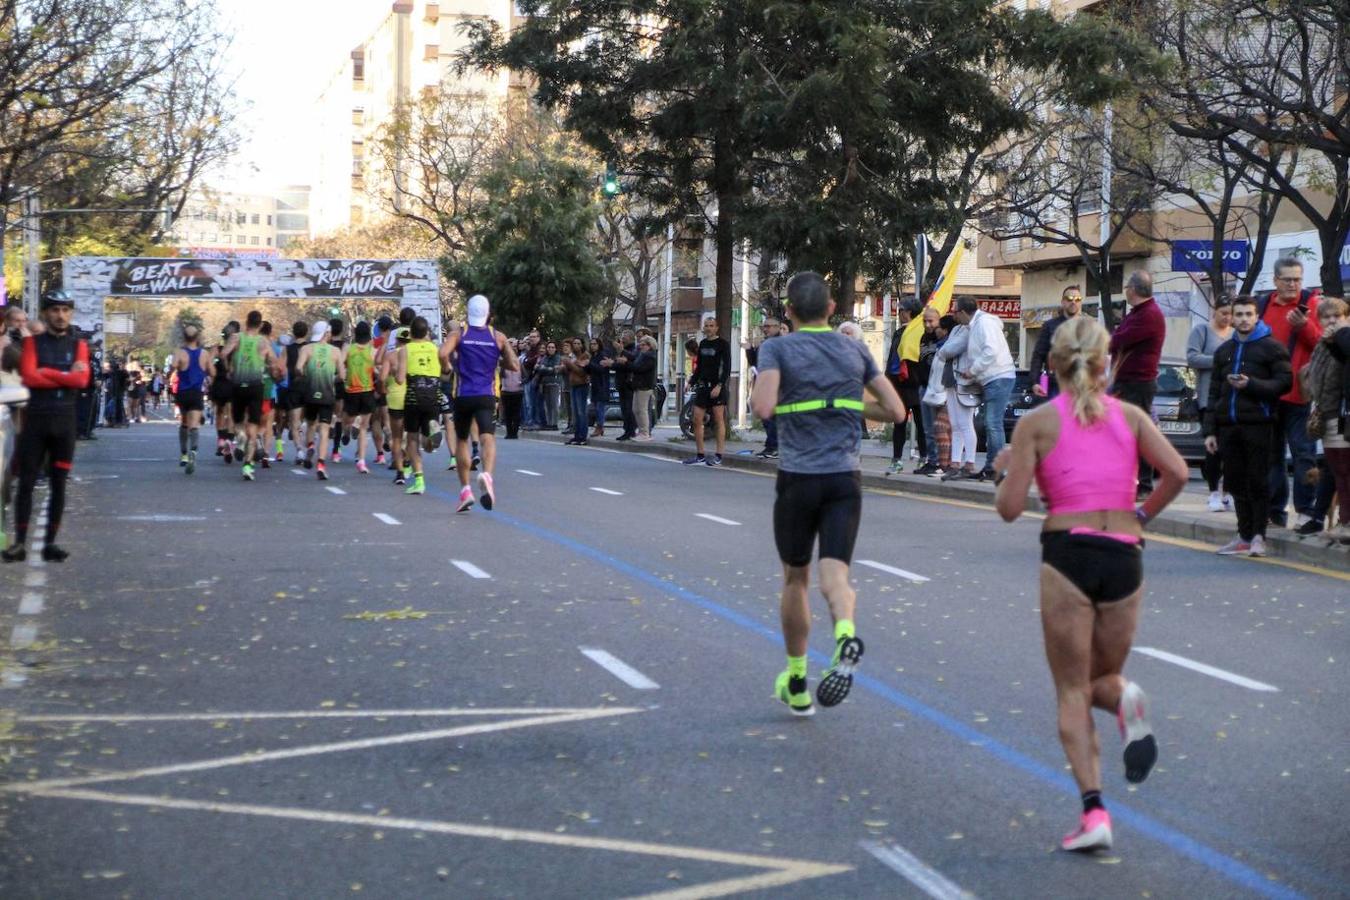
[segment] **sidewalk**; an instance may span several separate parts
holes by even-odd
[[[995,489],[992,484],[964,481],[944,483],[934,478],[909,474],[920,461],[905,459],[906,474],[888,476],[884,473],[890,462],[890,445],[871,438],[862,443],[862,479],[864,487],[886,489],[902,493],[965,501],[992,506]],[[1149,524],[1147,531],[1155,534],[1197,541],[1217,548],[1236,535],[1235,515],[1231,512],[1212,513],[1207,510],[1208,491],[1204,482],[1194,477],[1181,494],[1162,515]],[[1267,535],[1268,556],[1272,558],[1350,572],[1350,547],[1320,536],[1301,536],[1272,525]],[[611,437],[589,438],[589,444],[622,451],[646,453],[672,458],[683,458],[693,454],[693,442],[684,440],[675,424],[654,427],[652,442],[618,442]],[[755,441],[727,441],[723,466],[762,472],[775,472],[778,462],[752,456],[762,447],[762,432],[751,431]],[[522,438],[562,442],[571,436],[566,430],[557,432],[522,432]],[[1043,511],[1038,497],[1028,497],[1027,511]],[[616,436],[622,431],[616,425],[607,427],[607,434]]]

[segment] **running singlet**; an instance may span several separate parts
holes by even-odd
[[[366,393],[374,390],[374,355],[370,344],[353,344],[348,348],[346,364],[347,368],[347,377],[345,386],[347,393]]]
[[[458,344],[456,397],[472,397],[495,396],[496,376],[501,354],[493,329],[485,326],[469,326],[463,333]]]
[[[1036,467],[1036,481],[1050,515],[1110,510],[1133,510],[1135,506],[1138,458],[1137,441],[1116,397],[1105,397],[1106,413],[1104,419],[1087,426],[1080,424],[1074,414],[1072,396],[1062,392],[1051,401],[1059,415],[1060,431],[1054,448]]]
[[[187,355],[188,366],[178,374],[177,388],[179,392],[198,391],[202,390],[205,379],[205,373],[202,369],[200,363],[202,348],[184,348]]]
[[[411,391],[417,407],[425,412],[440,410],[440,392],[439,381],[441,373],[438,346],[428,341],[413,341],[407,345],[407,389]],[[405,396],[405,409],[409,408],[406,395]]]
[[[336,368],[334,364],[334,350],[330,345],[319,343],[313,346],[305,371],[307,389],[306,402],[313,405],[330,406],[335,404],[335,380]]]
[[[237,386],[244,387],[262,384],[264,373],[263,356],[260,349],[264,338],[255,335],[241,334],[235,351],[233,380]]]

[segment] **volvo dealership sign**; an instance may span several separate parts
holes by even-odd
[[[1211,272],[1214,253],[1213,242],[1206,240],[1180,240],[1172,242],[1172,272]],[[1247,241],[1237,240],[1224,240],[1222,244],[1222,271],[1232,273],[1244,273],[1248,270],[1250,249]]]

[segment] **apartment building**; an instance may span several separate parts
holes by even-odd
[[[413,101],[428,90],[443,89],[468,96],[482,97],[485,103],[497,103],[508,96],[512,82],[510,74],[455,73],[454,66],[467,41],[462,27],[475,20],[492,20],[509,29],[513,21],[514,4],[506,0],[390,0],[388,14],[358,47],[353,48],[337,69],[319,97],[318,163],[311,203],[314,233],[320,234],[378,219],[386,213],[382,198],[394,195],[385,182],[393,176],[374,164],[376,139],[400,103]]]
[[[293,239],[309,236],[309,186],[293,184],[274,194],[234,192],[203,186],[192,193],[167,238],[183,255],[198,256],[215,255],[273,257]]]

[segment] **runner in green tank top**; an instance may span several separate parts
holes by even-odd
[[[346,378],[342,355],[327,343],[328,323],[320,320],[312,325],[309,343],[301,350],[297,362],[297,369],[304,374],[306,386],[304,411],[308,449],[306,468],[315,465],[314,457],[317,452],[317,475],[320,480],[327,480],[325,461],[328,451],[329,430],[333,420],[335,397],[335,381]]]
[[[420,440],[430,434],[430,425],[440,415],[440,380],[442,369],[438,346],[430,339],[430,325],[424,317],[416,317],[410,327],[410,341],[399,349],[396,365],[396,373],[405,384],[404,415],[404,458],[407,462],[404,477],[412,482],[406,490],[407,494],[425,494],[425,485]]]
[[[410,338],[410,327],[400,327],[391,335],[388,343],[381,353],[380,374],[385,387],[391,449],[391,468],[395,470],[394,485],[406,485],[405,465],[403,449],[404,441],[404,409],[406,401],[406,376],[398,371],[399,348]]]
[[[263,323],[262,313],[256,309],[247,314],[244,333],[232,335],[222,354],[227,363],[233,388],[231,417],[236,430],[235,457],[244,463],[241,471],[245,480],[253,481],[257,438],[264,417],[263,410],[265,397],[263,379],[268,369],[278,367],[278,362],[270,342],[260,333]]]
[[[372,418],[377,412],[375,388],[375,354],[371,342],[372,336],[370,323],[363,321],[357,324],[354,333],[354,343],[347,346],[345,361],[346,370],[345,387],[346,394],[343,404],[343,420],[347,435],[356,437],[357,445],[356,469],[358,473],[368,474],[369,470],[366,463],[367,438]]]

